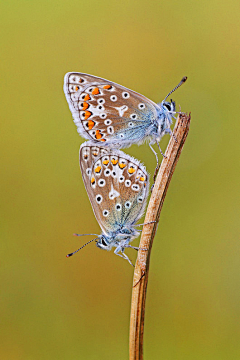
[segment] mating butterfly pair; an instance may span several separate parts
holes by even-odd
[[[127,155],[118,149],[130,146],[135,143],[139,144],[149,139],[149,145],[156,157],[158,166],[158,157],[151,145],[157,143],[161,153],[159,142],[162,136],[167,133],[172,134],[171,126],[175,111],[175,102],[166,102],[167,97],[186,81],[186,77],[173,89],[159,105],[156,104],[142,95],[135,92],[113,82],[87,74],[71,72],[65,75],[64,82],[64,92],[74,119],[78,132],[84,137],[89,140],[80,147],[80,166],[85,186],[95,214],[103,233],[95,239],[98,247],[109,250],[116,246],[115,253],[131,262],[124,252],[125,247],[130,247],[129,242],[139,234],[135,229],[136,223],[142,215],[145,209],[149,186],[149,178],[145,167],[137,160]],[[75,252],[68,255],[72,256]]]

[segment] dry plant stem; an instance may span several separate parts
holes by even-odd
[[[177,143],[172,136],[165,153],[167,157],[163,158],[156,180],[149,203],[144,223],[155,221],[155,223],[143,226],[142,234],[139,246],[142,249],[148,249],[148,251],[139,250],[134,272],[131,309],[130,328],[130,360],[143,360],[143,338],[144,324],[145,306],[149,269],[149,265],[151,249],[158,223],[161,211],[168,187],[177,163],[189,130],[190,120],[190,114],[179,114],[175,127],[173,132],[177,140]]]

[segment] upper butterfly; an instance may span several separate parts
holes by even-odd
[[[74,119],[78,131],[80,135],[95,142],[100,142],[101,146],[107,146],[113,148],[122,148],[127,147],[135,143],[139,144],[148,139],[150,147],[157,157],[156,152],[152,149],[151,145],[159,142],[162,136],[167,133],[172,134],[171,126],[175,111],[175,102],[166,102],[168,96],[186,81],[187,77],[184,77],[181,81],[166,97],[159,105],[140,94],[108,80],[87,74],[74,72],[70,72],[65,75],[64,82],[64,92]]]

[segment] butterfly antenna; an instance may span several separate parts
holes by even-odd
[[[98,234],[77,234],[75,233],[72,235],[77,236],[84,236],[93,235],[98,236]]]
[[[184,83],[186,82],[187,78],[185,75],[180,82],[174,89],[170,91],[168,95],[167,95],[163,101],[164,103],[168,97],[177,89]]]
[[[98,238],[99,237],[95,238],[86,243],[81,247],[77,250],[65,256],[68,257],[69,257],[73,255],[83,248],[90,243],[97,240]]]

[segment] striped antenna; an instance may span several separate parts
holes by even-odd
[[[77,234],[75,233],[72,235],[77,236],[84,236],[91,235],[100,236],[97,234]]]
[[[184,83],[185,83],[187,79],[186,75],[185,77],[183,77],[179,84],[172,90],[170,92],[165,98],[163,101],[163,104],[169,96],[177,89]]]
[[[86,243],[81,247],[77,250],[65,256],[67,257],[67,258],[73,255],[83,248],[90,243],[98,239],[98,238],[99,237],[95,238]],[[79,234],[75,234],[78,236],[79,236]]]

